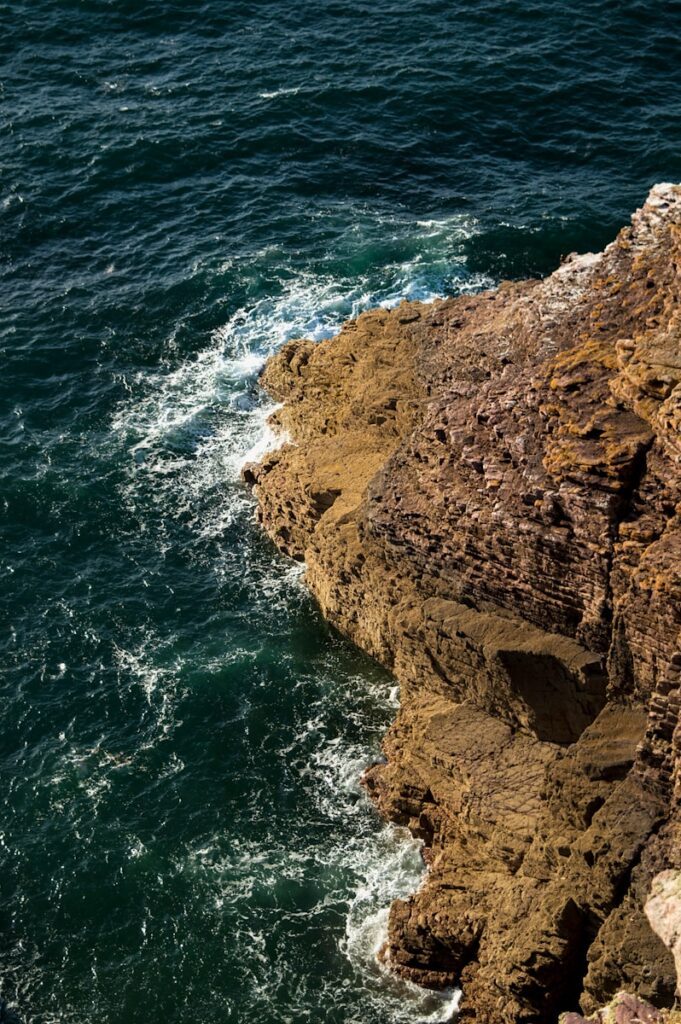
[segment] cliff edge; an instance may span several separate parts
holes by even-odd
[[[386,761],[367,770],[365,784],[381,812],[423,839],[429,871],[418,893],[392,905],[383,961],[404,977],[428,987],[463,986],[462,1015],[482,1024],[556,1021],[561,1011],[593,1012],[625,989],[661,1008],[674,1003],[679,940],[671,925],[677,868],[681,869],[680,825],[681,578],[681,185],[653,187],[645,205],[602,253],[569,257],[548,279],[509,283],[482,294],[366,312],[327,342],[291,341],[268,363],[261,383],[282,405],[271,420],[288,441],[243,472],[256,491],[262,525],[283,551],[307,564],[306,581],[329,621],[393,672],[400,685],[400,711],[383,744]]]

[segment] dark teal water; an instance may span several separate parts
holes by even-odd
[[[390,898],[418,884],[419,858],[415,845],[377,820],[356,783],[394,711],[390,679],[325,628],[292,567],[258,533],[237,469],[251,447],[262,443],[267,405],[255,382],[263,358],[291,335],[329,336],[346,317],[373,304],[473,289],[499,278],[546,272],[569,250],[601,247],[656,181],[681,178],[681,6],[670,2],[461,2],[235,3],[230,0],[30,0],[0,4],[0,350],[1,787],[0,847],[2,991],[27,1021],[72,1024],[200,1022],[375,1024],[443,1020],[452,1007],[381,975],[373,960]]]

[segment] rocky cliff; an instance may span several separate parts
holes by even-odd
[[[604,253],[569,257],[548,279],[503,284],[493,292],[364,313],[328,342],[289,342],[267,365],[261,383],[282,404],[272,421],[288,442],[244,472],[257,494],[261,523],[282,550],[307,564],[306,580],[326,616],[338,629],[392,670],[400,684],[401,707],[384,743],[385,762],[368,769],[365,784],[381,812],[422,838],[429,870],[419,892],[393,905],[382,958],[394,971],[425,986],[463,985],[462,1015],[483,1024],[556,1020],[561,1011],[593,1012],[624,988],[659,1007],[672,1006],[675,993],[674,940],[644,910],[654,879],[681,866],[679,795],[681,677],[681,186],[660,185]]]

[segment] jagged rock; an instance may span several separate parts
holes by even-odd
[[[260,522],[283,551],[306,562],[308,584],[329,621],[393,671],[400,684],[401,709],[383,744],[387,762],[367,771],[366,786],[383,814],[411,828],[426,843],[429,873],[418,893],[393,905],[382,959],[405,978],[433,987],[463,983],[462,1016],[482,1024],[555,1021],[560,1011],[594,1010],[629,986],[663,1007],[674,1001],[674,958],[646,921],[642,906],[652,878],[664,868],[681,868],[679,840],[681,661],[681,186],[662,185],[604,253],[570,257],[546,280],[503,284],[494,292],[365,313],[327,342],[292,341],[267,365],[262,383],[282,404],[272,421],[289,441],[244,473],[258,495]]]

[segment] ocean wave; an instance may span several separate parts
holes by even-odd
[[[267,100],[278,98],[282,96],[296,95],[301,92],[301,87],[283,87],[276,90],[267,92],[268,91],[261,92],[258,94],[259,98]]]

